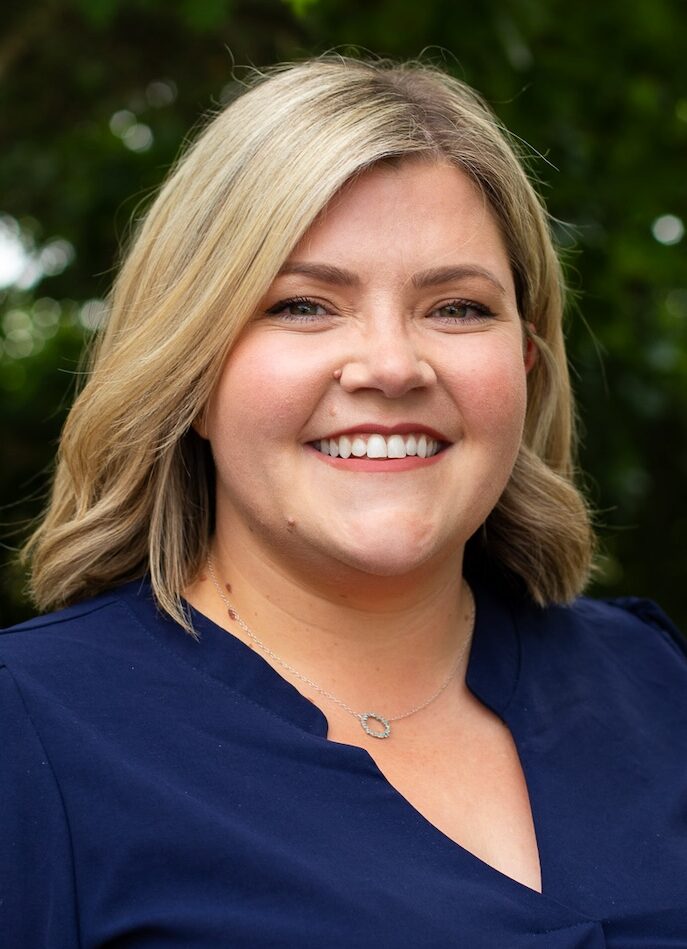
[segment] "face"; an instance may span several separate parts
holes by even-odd
[[[509,261],[496,223],[481,193],[464,174],[449,165],[411,161],[394,166],[376,166],[345,187],[323,212],[288,259],[231,354],[207,412],[205,434],[210,440],[217,471],[217,527],[227,549],[253,549],[279,562],[313,573],[343,569],[399,578],[420,568],[459,557],[465,542],[494,507],[510,475],[521,439],[526,401],[526,358]]]

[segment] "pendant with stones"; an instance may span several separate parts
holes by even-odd
[[[379,739],[385,739],[389,737],[391,730],[391,725],[389,721],[383,717],[373,712],[368,712],[357,715],[364,731],[370,736]],[[367,722],[374,721],[381,725],[383,730],[381,731],[371,728]]]

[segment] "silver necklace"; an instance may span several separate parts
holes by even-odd
[[[391,733],[391,723],[407,718],[424,709],[436,700],[445,690],[454,677],[472,639],[476,610],[474,597],[469,585],[465,584],[470,602],[470,609],[467,635],[449,674],[440,686],[427,700],[401,715],[385,717],[375,712],[357,712],[346,703],[297,670],[274,652],[271,648],[261,641],[233,607],[219,585],[214,569],[212,559],[208,555],[207,564],[212,583],[226,607],[230,619],[238,625],[259,648],[295,677],[311,686],[316,692],[338,705],[358,720],[366,734],[376,739],[387,739]],[[373,728],[370,722],[376,722],[380,729]]]

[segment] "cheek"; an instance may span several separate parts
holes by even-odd
[[[511,347],[503,347],[478,356],[464,369],[456,382],[459,391],[458,402],[467,427],[488,437],[492,436],[508,442],[515,440],[519,443],[524,423],[527,396],[526,375],[523,359],[522,350],[515,350]]]
[[[243,442],[249,443],[267,439],[292,436],[306,423],[320,396],[327,376],[326,369],[303,352],[285,347],[283,338],[256,335],[239,343],[228,359],[210,407],[208,428],[211,439],[213,433],[220,436],[232,433]]]

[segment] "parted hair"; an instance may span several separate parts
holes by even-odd
[[[328,56],[257,72],[239,87],[239,96],[211,120],[171,172],[145,217],[139,222],[110,294],[108,318],[92,349],[89,372],[63,428],[49,507],[24,549],[35,603],[42,609],[60,607],[148,574],[159,606],[189,629],[181,594],[204,566],[214,524],[214,469],[208,445],[191,427],[209,400],[231,348],[289,254],[322,209],[346,182],[377,162],[416,157],[450,162],[473,179],[493,211],[509,255],[523,327],[538,347],[538,359],[529,374],[527,414],[520,452],[505,491],[468,548],[469,556],[486,558],[516,580],[539,605],[568,601],[582,590],[589,573],[594,543],[588,510],[574,482],[574,415],[562,330],[564,285],[545,210],[524,169],[518,148],[476,91],[433,66]]]

